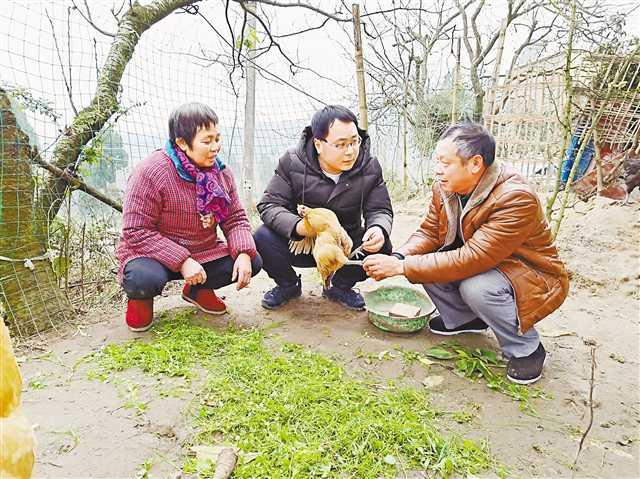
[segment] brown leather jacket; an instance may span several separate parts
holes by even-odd
[[[497,268],[508,278],[514,289],[521,333],[526,332],[533,324],[547,316],[562,304],[567,295],[569,287],[568,275],[553,243],[551,234],[538,197],[534,191],[513,168],[495,163],[486,170],[463,210],[455,194],[443,192],[436,181],[433,187],[433,194],[429,209],[419,228],[397,252],[405,255],[404,274],[411,283],[441,283],[461,280]],[[443,251],[454,242],[459,223],[462,227],[464,245],[458,249]]]

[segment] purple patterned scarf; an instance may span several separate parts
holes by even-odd
[[[220,170],[216,161],[211,168],[201,169],[194,165],[183,151],[175,145],[172,145],[177,156],[182,166],[189,176],[195,180],[196,186],[196,208],[198,213],[203,217],[213,214],[217,224],[221,223],[228,217],[231,202],[230,198],[220,185]]]

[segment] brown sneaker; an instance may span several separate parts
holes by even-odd
[[[227,309],[225,303],[219,298],[218,298],[213,289],[197,288],[192,288],[191,285],[186,284],[182,291],[182,298],[198,307],[198,308],[204,312],[217,315],[226,313]]]

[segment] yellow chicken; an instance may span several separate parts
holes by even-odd
[[[346,263],[353,244],[351,239],[339,222],[337,217],[333,211],[323,208],[310,208],[299,204],[297,208],[298,213],[303,219],[305,229],[311,234],[300,241],[290,241],[289,246],[291,251],[295,254],[312,254],[315,260],[325,288],[329,287],[331,276]]]
[[[8,329],[0,319],[0,472],[0,479],[30,479],[34,463],[34,451],[35,441],[32,428],[22,413],[20,406],[20,399],[22,387],[22,380],[11,344]]]

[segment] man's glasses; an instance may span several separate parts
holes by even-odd
[[[357,149],[361,144],[362,143],[362,139],[358,136],[354,141],[347,143],[334,144],[324,139],[320,139],[320,141],[324,142],[333,147],[343,152],[347,152],[349,148]]]

